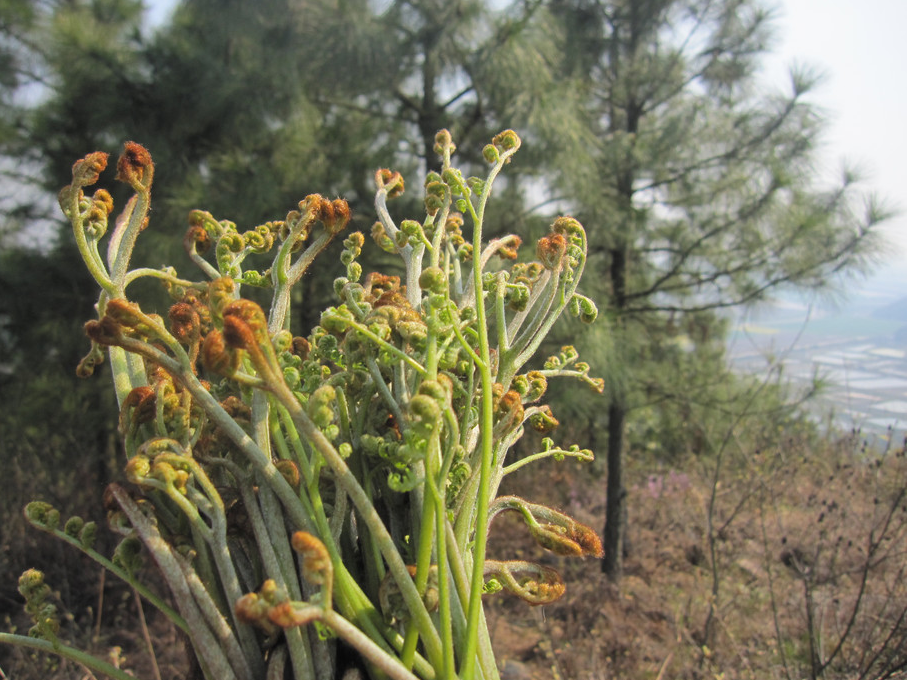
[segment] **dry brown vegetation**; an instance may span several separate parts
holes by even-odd
[[[593,561],[577,566],[566,560],[548,558],[562,569],[569,589],[558,603],[534,611],[511,599],[490,602],[489,619],[506,679],[603,680],[607,678],[868,678],[907,677],[907,582],[903,579],[907,561],[907,464],[903,448],[872,456],[847,439],[820,449],[793,439],[771,451],[755,452],[726,463],[715,481],[715,461],[690,460],[672,469],[634,463],[628,496],[630,545],[620,586],[607,582]],[[509,491],[518,494],[523,484],[549,495],[545,500],[565,506],[581,521],[601,517],[604,504],[600,481],[570,465],[553,464],[544,471],[535,470],[547,483],[516,479]],[[494,550],[533,556],[538,550],[517,523],[496,525]]]
[[[488,599],[488,617],[505,680],[603,680],[607,678],[869,678],[906,677],[907,655],[907,498],[907,459],[902,448],[878,454],[859,449],[851,438],[820,446],[793,439],[769,451],[728,454],[716,476],[716,460],[690,460],[667,467],[630,458],[629,548],[620,585],[607,582],[596,560],[580,562],[543,554],[516,517],[501,516],[492,527],[491,556],[541,560],[561,570],[568,585],[566,595],[555,604],[533,609],[518,599],[499,595]],[[48,538],[29,539],[14,530],[6,532],[4,568],[10,566],[11,537],[20,539],[35,553],[33,563],[56,575],[47,580],[61,590],[56,603],[66,615],[63,632],[67,639],[123,664],[141,678],[155,678],[132,591],[111,578],[102,581],[98,568]],[[579,520],[598,526],[603,512],[603,480],[586,467],[568,461],[552,462],[508,479],[504,492],[528,495],[570,512]],[[76,665],[2,647],[0,666],[9,678],[28,680],[48,677],[77,680],[92,677]],[[144,609],[162,679],[186,677],[188,670],[183,643],[147,604]],[[4,586],[0,605],[5,627],[27,625],[13,591]],[[14,583],[15,574],[4,573],[4,584]]]

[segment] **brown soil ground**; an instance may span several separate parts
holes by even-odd
[[[599,560],[557,557],[537,546],[515,513],[499,516],[492,527],[489,557],[537,561],[560,570],[567,587],[564,597],[549,605],[532,607],[512,595],[499,594],[487,597],[487,616],[504,680],[574,680],[699,678],[900,678],[907,663],[907,467],[902,449],[871,460],[846,441],[819,454],[793,440],[774,451],[724,459],[716,476],[716,462],[688,461],[671,467],[628,460],[628,546],[619,583],[604,577]],[[46,546],[44,555],[58,554],[73,575],[57,602],[81,602],[64,613],[64,631],[75,644],[134,671],[139,678],[155,678],[132,591],[110,578],[102,584],[98,568],[90,562]],[[588,467],[569,461],[534,464],[506,479],[502,491],[552,506],[600,530],[604,514],[604,479]],[[0,649],[0,680],[87,679],[92,677],[76,665],[18,650]],[[184,678],[188,672],[183,642],[148,605],[144,609],[161,679]],[[20,614],[0,622],[4,630],[25,625]],[[3,611],[9,612],[14,594],[3,591]]]
[[[505,680],[603,680],[611,678],[858,678],[907,677],[903,670],[907,659],[907,521],[905,452],[890,452],[881,458],[855,464],[853,443],[846,441],[819,456],[794,442],[779,450],[724,464],[715,477],[715,463],[689,462],[680,470],[632,464],[628,488],[629,544],[618,584],[604,577],[596,560],[576,561],[543,554],[513,512],[493,528],[492,556],[539,560],[562,570],[567,593],[556,603],[533,609],[514,597],[499,597],[488,602],[488,619]],[[597,527],[604,513],[604,481],[569,463],[552,463],[534,471],[533,480],[515,480],[507,491],[545,502]]]

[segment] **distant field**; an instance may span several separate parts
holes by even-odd
[[[794,336],[802,332],[802,338],[812,340],[819,338],[837,339],[844,340],[871,337],[891,339],[897,331],[906,325],[901,321],[880,319],[863,316],[838,315],[811,319],[804,324],[804,319],[786,319],[773,323],[765,318],[756,323],[743,324],[731,333],[731,341],[737,336],[768,336],[777,335]]]
[[[766,304],[759,309],[746,312],[735,326],[728,340],[733,347],[747,346],[788,347],[791,341],[799,336],[799,345],[817,344],[817,341],[843,341],[871,338],[891,342],[896,332],[907,325],[907,271],[898,266],[889,265],[865,280],[841,283],[836,305],[829,301],[810,300],[793,295],[781,296],[777,302]]]

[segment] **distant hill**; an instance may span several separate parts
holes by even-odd
[[[893,302],[879,307],[872,311],[871,316],[874,318],[907,323],[907,297],[903,297]]]

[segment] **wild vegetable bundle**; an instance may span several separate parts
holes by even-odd
[[[506,590],[535,605],[552,601],[565,591],[560,575],[548,566],[485,555],[489,525],[499,512],[517,512],[541,547],[562,555],[602,556],[596,532],[555,510],[497,492],[503,477],[543,457],[592,459],[591,452],[543,440],[543,451],[512,461],[507,455],[527,426],[547,435],[558,423],[542,400],[549,378],[566,375],[603,390],[569,346],[539,369],[522,372],[564,310],[590,323],[597,313],[593,302],[576,292],[586,261],[586,234],[575,218],[559,217],[538,244],[532,261],[518,260],[519,236],[483,240],[484,213],[496,178],[521,144],[515,132],[505,130],[484,148],[488,176],[467,178],[450,163],[454,145],[447,130],[435,138],[443,169],[425,178],[425,219],[394,222],[386,203],[405,190],[401,175],[386,169],[375,173],[377,216],[370,236],[380,248],[402,259],[401,276],[363,272],[358,260],[366,239],[359,231],[344,238],[341,259],[346,274],[333,282],[337,300],[305,338],[292,334],[290,306],[300,304],[297,284],[326,246],[348,226],[348,203],[311,194],[284,218],[241,233],[232,222],[193,210],[183,245],[204,276],[202,282],[179,277],[174,269],[129,269],[133,246],[148,222],[154,167],[148,150],[130,141],[117,165],[117,177],[135,192],[109,234],[106,259],[99,253],[114,203],[105,189],[86,194],[107,165],[107,154],[91,153],[73,166],[73,181],[59,196],[86,265],[100,287],[98,318],[85,324],[93,347],[78,369],[87,376],[108,354],[118,400],[128,483],[110,485],[105,499],[110,527],[124,536],[111,560],[94,550],[95,525],[74,517],[62,523],[58,512],[43,502],[28,505],[28,520],[79,548],[129,583],[188,635],[204,677],[220,680],[336,677],[336,637],[356,650],[373,678],[498,678],[482,607],[482,595]],[[57,640],[55,613],[39,571],[24,575],[21,590],[36,621],[32,639],[4,634],[0,639],[60,653],[117,679],[130,676]],[[174,300],[165,317],[146,312],[128,297],[129,285],[148,276],[159,280]],[[143,555],[154,561],[172,598],[156,594],[135,576]],[[269,310],[242,295],[249,289],[270,289]],[[267,270],[244,267],[267,253],[274,255]]]

